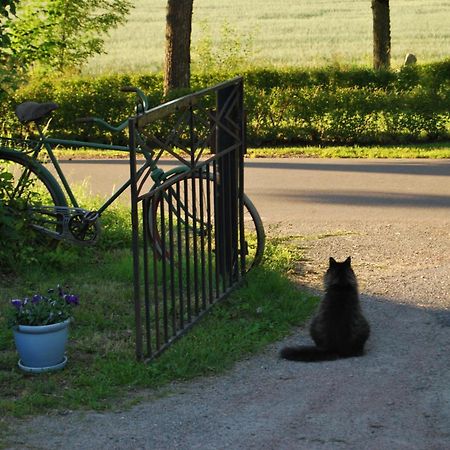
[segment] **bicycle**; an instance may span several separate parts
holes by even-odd
[[[131,184],[131,177],[120,187],[95,211],[84,210],[79,204],[69,184],[53,151],[53,146],[81,147],[129,152],[128,146],[52,138],[44,135],[43,123],[59,106],[52,102],[43,103],[25,102],[18,106],[15,113],[22,124],[33,123],[36,127],[39,136],[37,140],[0,137],[0,172],[11,173],[10,187],[7,201],[10,206],[19,203],[22,209],[26,211],[28,222],[35,231],[56,241],[65,241],[83,245],[91,245],[97,242],[100,232],[100,216]],[[150,242],[159,256],[169,257],[164,244],[164,227],[156,212],[162,203],[166,202],[169,209],[184,212],[185,219],[198,235],[208,232],[207,227],[213,226],[200,215],[199,205],[187,205],[183,200],[184,194],[170,187],[168,193],[155,195],[147,219],[147,230]],[[265,244],[265,232],[259,213],[249,198],[243,193],[246,253],[249,257],[245,267],[248,270],[261,262]],[[164,172],[157,164],[163,152],[156,155],[143,144],[138,146],[138,151],[144,158],[144,162],[137,172],[137,177],[145,180],[150,176],[154,183],[149,190],[155,190],[170,179],[190,170],[184,166],[177,166]],[[128,119],[115,127],[97,116],[77,120],[81,122],[95,124],[113,132],[122,132],[128,125]],[[133,87],[124,87],[122,91],[135,93],[137,98],[137,114],[150,110],[148,99],[140,89]],[[191,185],[195,190],[195,185],[204,180],[214,182],[215,174],[200,172],[189,176]],[[59,180],[47,169],[40,157],[45,153]],[[249,244],[253,239],[247,235],[253,235],[256,244]],[[34,192],[41,192],[37,197]]]

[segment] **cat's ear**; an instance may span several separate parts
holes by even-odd
[[[337,264],[336,260],[332,257],[330,257],[329,260],[329,266],[331,267]]]
[[[349,266],[351,265],[351,256],[350,256],[343,262]]]

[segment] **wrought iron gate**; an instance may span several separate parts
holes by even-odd
[[[161,105],[131,119],[129,123],[131,156],[134,283],[134,293],[136,324],[136,351],[138,359],[150,360],[159,354],[184,333],[217,302],[226,296],[240,281],[248,266],[249,251],[244,232],[243,155],[245,151],[245,124],[243,108],[243,83],[240,77]],[[137,177],[139,161],[136,156],[143,145],[152,151],[153,158],[147,172]],[[174,167],[164,172],[156,164],[162,155],[170,157]],[[156,182],[150,189],[147,184],[150,176]]]

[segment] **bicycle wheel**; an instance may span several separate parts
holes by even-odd
[[[54,207],[59,206],[67,207],[67,202],[63,192],[50,172],[41,164],[25,154],[12,150],[0,149],[0,175],[3,181],[1,194],[5,205],[9,209],[13,216],[25,218],[31,227],[51,237],[51,233],[55,235],[61,233],[63,216],[55,212]]]
[[[261,262],[264,254],[265,244],[265,232],[261,217],[260,217],[259,213],[253,203],[248,196],[244,192],[243,196],[244,210],[244,228],[250,230],[251,235],[256,237],[256,239],[252,239],[248,244],[251,248],[247,250],[253,256],[252,263],[250,268],[259,265]]]
[[[162,190],[155,193],[148,205],[148,222],[147,226],[150,243],[160,259],[164,254],[167,259],[176,259],[179,254],[189,252],[194,256],[198,254],[214,252],[217,242],[215,236],[216,231],[217,205],[217,194],[214,184],[214,174],[201,173],[179,181]],[[243,217],[242,228],[244,232],[243,239],[237,236],[239,254],[244,254],[245,264],[245,273],[262,262],[265,244],[265,233],[262,221],[258,212],[251,200],[244,193],[243,198]]]

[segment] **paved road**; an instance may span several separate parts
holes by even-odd
[[[380,213],[385,220],[397,221],[426,219],[439,221],[448,218],[450,206],[450,160],[365,160],[331,159],[254,159],[245,161],[245,190],[260,211],[266,224],[282,224],[301,233],[309,233],[311,222],[315,229],[317,222],[330,223],[338,221],[344,226],[356,218],[373,221],[380,221]],[[71,181],[80,182],[84,179],[94,193],[109,194],[129,176],[128,162],[115,160],[86,162],[74,161],[61,164]],[[162,167],[168,167],[171,162],[162,162]],[[125,193],[122,201],[129,201]]]

